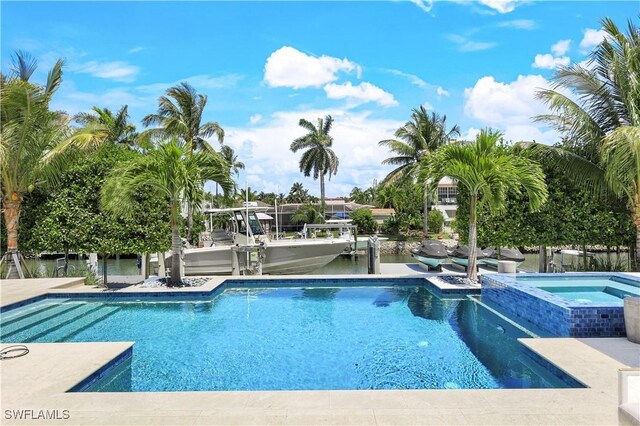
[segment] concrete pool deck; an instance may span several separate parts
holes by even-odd
[[[589,387],[581,389],[422,390],[334,391],[178,392],[100,393],[71,393],[65,392],[130,347],[132,342],[27,344],[31,352],[24,357],[0,361],[2,424],[333,424],[618,424],[617,370],[626,367],[640,367],[640,347],[622,338],[604,339],[557,338],[553,339],[521,339],[522,343]],[[103,289],[87,287],[77,283],[50,279],[49,284],[27,280],[4,280],[0,285],[0,307],[49,293],[66,293],[107,292]],[[32,410],[31,418],[39,416],[41,410],[60,416],[69,415],[65,420],[17,419],[21,415],[27,415],[25,410]],[[183,288],[178,291],[207,291],[215,288],[229,277],[212,278],[204,287]],[[137,286],[109,292],[159,292],[167,289],[141,288]],[[394,278],[390,274],[378,278]]]

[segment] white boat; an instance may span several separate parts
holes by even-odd
[[[307,239],[314,238],[318,231],[324,231],[329,234],[337,233],[337,238],[346,240],[350,243],[341,254],[348,255],[354,255],[356,248],[357,226],[352,224],[352,219],[330,219],[322,224],[305,224],[300,234],[301,238]]]
[[[232,247],[237,247],[236,251],[247,247],[247,253],[238,253],[239,269],[245,268],[259,257],[263,274],[304,274],[319,268],[330,262],[343,252],[349,245],[349,241],[341,238],[291,239],[271,240],[265,233],[257,217],[257,212],[267,210],[264,208],[250,207],[205,210],[204,214],[215,216],[225,215],[229,217],[228,239],[210,242],[210,247],[192,248],[184,248],[182,255],[185,276],[201,275],[228,275],[232,273]],[[165,253],[165,265],[169,266],[171,261],[171,253]]]

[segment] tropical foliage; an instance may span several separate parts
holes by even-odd
[[[11,253],[18,252],[18,239],[19,221],[24,196],[39,185],[50,183],[56,179],[60,171],[64,169],[64,162],[62,156],[52,156],[50,151],[60,144],[68,134],[67,119],[64,114],[50,110],[49,105],[62,80],[62,60],[57,61],[49,73],[45,86],[32,83],[29,80],[38,65],[27,54],[17,53],[14,57],[10,75],[0,75],[0,103],[2,107],[0,111],[0,167],[2,206],[7,232],[7,250]]]
[[[171,279],[172,285],[179,285],[181,281],[181,242],[179,229],[181,208],[184,200],[197,198],[194,193],[200,190],[206,180],[217,182],[226,193],[233,191],[234,184],[230,177],[228,165],[220,155],[214,152],[191,152],[188,144],[180,140],[172,139],[129,161],[122,163],[113,170],[102,189],[101,200],[103,207],[115,214],[127,217],[136,213],[134,201],[137,193],[143,188],[166,200],[165,207],[168,211],[172,242],[172,256]]]
[[[317,224],[325,222],[324,217],[321,211],[315,205],[306,204],[299,207],[296,211],[291,218],[291,224]]]
[[[422,176],[425,186],[431,186],[442,178],[447,176],[457,181],[459,187],[465,187],[469,193],[469,262],[466,275],[471,279],[477,279],[476,262],[477,235],[476,231],[477,217],[477,208],[480,203],[495,212],[505,211],[507,194],[512,193],[517,194],[526,193],[528,206],[532,210],[538,210],[547,198],[547,191],[542,170],[538,164],[498,145],[502,137],[501,133],[490,130],[481,130],[474,143],[444,146],[422,162],[423,170]]]
[[[383,187],[400,181],[417,182],[419,166],[421,160],[431,155],[439,148],[449,143],[456,137],[460,135],[460,128],[455,124],[451,129],[447,129],[446,116],[440,116],[434,112],[429,114],[423,105],[412,111],[411,120],[407,122],[394,133],[395,139],[380,140],[379,145],[387,147],[394,156],[384,160],[382,164],[398,166],[388,174],[381,184]],[[427,232],[428,226],[429,192],[423,194],[423,213],[424,217],[423,232]]]
[[[375,233],[377,229],[377,223],[374,218],[371,210],[363,208],[351,212],[349,216],[352,221],[352,223],[358,227],[358,232],[362,233],[371,234]]]
[[[442,232],[443,227],[445,222],[443,213],[439,209],[435,209],[428,212],[429,218],[429,227],[428,232],[437,234]]]
[[[299,163],[300,171],[307,177],[313,173],[313,180],[320,179],[320,199],[322,212],[324,212],[325,202],[325,183],[324,179],[327,174],[329,180],[338,170],[339,160],[332,148],[333,143],[333,139],[329,134],[333,123],[333,119],[329,114],[323,119],[319,117],[315,126],[310,122],[301,118],[298,124],[309,132],[305,135],[298,138],[292,142],[290,149],[295,153],[301,150],[305,150],[302,155]]]
[[[24,248],[37,253],[44,250],[67,253],[71,250],[80,253],[97,253],[103,258],[103,284],[106,284],[107,275],[106,260],[109,255],[121,253],[145,253],[166,251],[170,247],[168,217],[163,198],[153,197],[147,190],[138,192],[132,199],[135,211],[145,213],[124,217],[114,217],[100,209],[100,191],[106,177],[116,166],[124,161],[130,161],[142,155],[125,147],[112,144],[106,144],[95,152],[72,165],[58,177],[59,185],[50,190],[36,189],[25,197],[25,214],[21,220],[23,230]]]
[[[640,30],[630,19],[626,34],[621,31],[610,18],[604,18],[601,23],[607,37],[592,51],[586,66],[576,64],[559,68],[553,79],[554,86],[550,89],[540,91],[537,96],[549,106],[551,113],[536,118],[553,126],[565,136],[571,145],[580,147],[580,153],[559,149],[551,149],[538,145],[533,148],[542,153],[547,161],[552,161],[565,170],[578,184],[601,193],[608,189],[626,199],[636,228],[636,264],[640,259],[640,151]]]
[[[160,126],[144,132],[142,140],[177,138],[184,142],[187,155],[199,150],[209,152],[216,152],[206,139],[215,136],[221,144],[224,139],[224,129],[216,122],[210,122],[202,123],[202,117],[207,101],[207,95],[199,94],[188,82],[183,82],[170,88],[158,100],[158,112],[144,117],[142,121],[143,125],[147,127],[153,125]],[[203,199],[186,197],[187,209],[187,239],[191,239],[193,220],[193,210]],[[193,191],[194,196],[203,192]],[[230,162],[229,167],[235,167]]]

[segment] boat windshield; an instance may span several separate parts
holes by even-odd
[[[256,214],[254,211],[248,211],[248,220],[251,232],[253,236],[259,235],[263,235],[264,232]],[[239,232],[241,234],[246,234],[246,227],[244,219],[244,215],[240,214],[241,213],[236,213],[235,217],[238,224]]]

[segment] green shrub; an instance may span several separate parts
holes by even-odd
[[[435,209],[428,212],[428,231],[432,233],[441,233],[444,223],[444,216],[440,210]]]
[[[376,232],[377,228],[377,224],[374,218],[370,209],[359,209],[350,213],[349,217],[352,219],[354,225],[358,226],[358,231],[362,233],[371,234]]]

